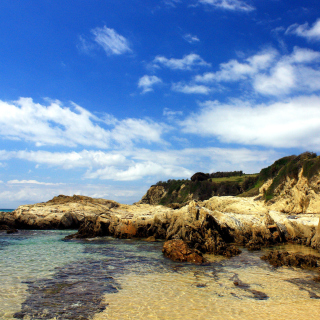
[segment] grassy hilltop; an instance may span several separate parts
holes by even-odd
[[[213,196],[235,196],[246,197],[257,196],[259,193],[259,189],[267,180],[272,179],[272,183],[265,191],[263,195],[264,200],[268,201],[273,199],[275,189],[280,185],[288,178],[298,180],[298,176],[302,169],[302,175],[310,181],[320,171],[320,156],[311,152],[306,152],[296,156],[294,155],[281,158],[268,167],[263,169],[258,174],[246,174],[241,171],[208,173],[204,173],[198,172],[189,179],[185,179],[179,180],[171,179],[167,181],[159,181],[155,186],[162,186],[165,192],[163,196],[159,198],[159,204],[165,205],[169,205],[173,203],[183,204],[192,199],[201,200],[206,200]]]

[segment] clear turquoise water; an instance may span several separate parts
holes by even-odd
[[[0,211],[5,212],[12,212],[16,209],[0,209]]]
[[[95,320],[112,319],[319,319],[320,307],[320,284],[313,281],[314,272],[290,268],[274,269],[259,258],[264,252],[250,253],[244,249],[242,254],[231,259],[224,259],[220,257],[208,256],[209,262],[202,266],[176,263],[164,258],[161,252],[163,242],[150,243],[139,240],[123,240],[106,237],[88,241],[64,241],[63,237],[75,231],[21,231],[15,234],[0,233],[0,319],[47,319],[66,320],[91,319]],[[287,246],[283,249],[294,251],[298,250],[313,253],[311,249],[295,246]],[[236,286],[235,282],[242,284]]]

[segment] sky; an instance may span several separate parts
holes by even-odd
[[[15,208],[20,205],[46,201],[59,194],[71,195],[76,194],[109,199],[130,204],[140,199],[150,186],[161,180],[190,178],[196,171],[208,172],[241,170],[247,173],[256,173],[280,157],[309,151],[320,153],[320,8],[318,0],[126,0],[2,0],[0,4],[0,208]]]

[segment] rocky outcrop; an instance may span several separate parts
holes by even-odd
[[[187,244],[187,243],[182,240],[169,240],[164,243],[163,249],[162,251],[164,255],[174,261],[185,262],[189,262],[201,264],[205,261],[202,255],[198,250],[194,249],[190,249]]]
[[[318,174],[313,177],[309,181],[303,174],[303,169],[301,169],[298,175],[298,179],[294,178],[287,177],[274,191],[274,198],[270,201],[269,205],[271,210],[279,211],[287,213],[293,213],[297,214],[304,213],[320,213],[320,175]]]
[[[300,214],[288,214],[270,209],[270,205],[266,205],[264,201],[255,198],[225,197],[213,197],[205,201],[191,201],[186,205],[176,210],[163,206],[154,206],[146,204],[124,205],[113,201],[79,196],[68,197],[64,196],[59,196],[47,202],[33,205],[21,206],[13,212],[0,216],[0,224],[5,224],[15,228],[31,228],[35,229],[54,228],[79,228],[77,233],[68,237],[68,239],[79,238],[90,238],[100,236],[112,236],[120,238],[146,238],[169,240],[182,240],[190,250],[196,250],[202,254],[209,253],[230,257],[240,253],[239,247],[231,244],[246,246],[249,250],[258,250],[262,247],[284,242],[291,241],[319,248],[320,231],[319,222],[320,213]]]
[[[151,186],[148,190],[147,192],[137,204],[148,204],[155,205],[159,204],[161,200],[166,194],[165,188],[162,186]]]
[[[85,218],[92,216],[94,217],[99,216],[106,212],[111,208],[119,206],[118,202],[102,199],[96,199],[84,196],[75,195],[72,197],[60,195],[45,203],[40,203],[32,205],[27,205],[19,206],[15,211],[7,213],[2,211],[0,214],[0,224],[4,224],[14,228],[31,229],[64,229],[77,228],[84,222]]]

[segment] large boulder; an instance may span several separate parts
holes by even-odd
[[[186,242],[182,240],[170,240],[165,242],[162,251],[164,255],[174,261],[185,262],[197,263],[200,264],[204,262],[204,259],[201,253],[197,250],[189,248]]]

